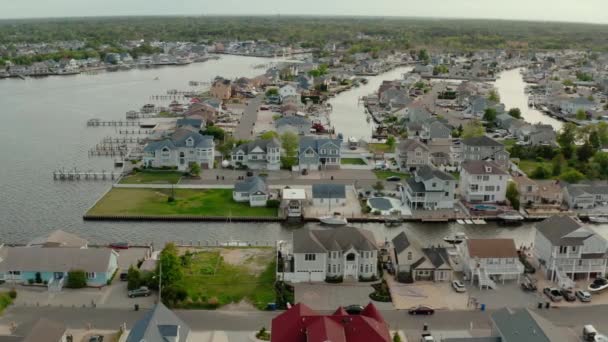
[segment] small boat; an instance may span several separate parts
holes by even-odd
[[[399,217],[389,217],[385,218],[385,225],[389,227],[398,226],[402,224],[403,220]]]
[[[461,219],[458,219],[456,220],[458,224],[464,225],[465,223],[465,221]]]
[[[249,243],[237,240],[231,240],[227,242],[220,243],[220,246],[225,247],[247,247],[251,245]]]
[[[515,211],[508,211],[497,215],[498,218],[507,222],[519,222],[524,220],[524,218],[522,215]]]
[[[328,225],[335,225],[333,226],[345,225],[348,223],[347,219],[340,214],[338,213],[334,213],[333,215],[329,215],[320,217],[319,219],[321,223]]]
[[[593,223],[608,223],[608,216],[589,216],[589,221]]]
[[[467,238],[466,234],[464,233],[456,233],[452,236],[447,236],[443,238],[444,241],[451,244],[459,244],[466,240]]]
[[[465,224],[469,224],[470,225],[474,224],[472,220],[468,219],[464,219]]]

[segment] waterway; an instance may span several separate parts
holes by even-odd
[[[270,61],[266,59],[236,56],[223,56],[220,60],[186,66],[98,74],[23,80],[9,79],[0,81],[0,146],[0,241],[4,243],[23,243],[56,229],[61,229],[75,233],[95,243],[126,241],[134,243],[152,242],[158,245],[168,241],[199,242],[219,242],[235,239],[246,241],[272,242],[278,239],[289,239],[294,228],[278,224],[194,223],[83,222],[82,215],[110,186],[110,182],[64,182],[52,180],[51,172],[60,167],[102,170],[112,170],[112,158],[88,158],[87,151],[104,137],[118,134],[114,128],[87,128],[85,124],[88,118],[97,117],[112,120],[124,119],[125,112],[149,102],[150,95],[164,94],[167,89],[187,89],[189,80],[208,81],[218,75],[230,78],[241,76],[251,77],[264,71],[252,67]],[[404,229],[425,245],[438,244],[443,237],[455,231],[463,231],[470,236],[487,237],[514,237],[519,245],[532,242],[534,232],[529,225],[514,227],[501,227],[493,224],[463,227],[455,224],[408,224],[395,228],[387,228],[381,224],[356,225],[372,230],[378,240],[390,239]],[[369,77],[369,84],[344,93],[331,100],[334,107],[332,121],[337,130],[346,136],[369,137],[371,129],[365,118],[363,107],[357,105],[357,98],[376,91],[382,80],[399,78],[410,68],[399,68],[381,76]]]

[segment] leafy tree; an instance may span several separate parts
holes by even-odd
[[[223,141],[225,136],[225,132],[222,128],[216,126],[210,125],[212,126],[205,127],[207,128],[200,133],[204,135],[209,135],[214,137],[214,140],[219,141]]]
[[[386,145],[388,146],[390,150],[394,150],[393,149],[396,143],[396,140],[394,136],[389,136],[386,141]]]
[[[594,164],[598,166],[599,172],[598,172],[602,177],[606,178],[608,175],[608,153],[607,153],[599,151],[594,155],[593,160]]]
[[[488,100],[492,102],[499,103],[500,101],[500,96],[496,90],[491,90],[489,93]]]
[[[442,64],[443,65],[435,66],[433,69],[433,75],[446,74],[450,73],[449,72],[449,68],[447,66]]]
[[[508,113],[510,116],[517,119],[521,119],[521,110],[518,108],[511,108]]]
[[[161,281],[162,279],[163,293],[165,287],[170,287],[178,283],[182,278],[182,271],[181,260],[178,254],[176,246],[172,243],[168,243],[165,247],[161,252],[159,261],[157,266],[156,273],[158,276],[161,272],[159,271],[162,264],[162,274]]]
[[[549,178],[549,173],[544,167],[540,166],[538,166],[532,173],[531,178],[536,179],[544,179]]]
[[[69,288],[77,289],[86,287],[87,283],[86,278],[86,273],[82,270],[72,270],[68,272],[66,287]]]
[[[163,285],[162,292],[162,301],[167,305],[176,304],[181,302],[187,299],[188,295],[186,289],[180,284],[172,284],[168,286]]]
[[[582,173],[576,170],[570,170],[559,176],[560,180],[570,183],[577,183],[584,179],[585,177]]]
[[[430,57],[427,50],[425,49],[421,49],[418,53],[418,60],[428,63],[430,59]]]
[[[384,190],[384,185],[381,181],[377,181],[372,187],[377,191],[381,191]]]
[[[597,130],[594,130],[590,132],[588,142],[589,140],[589,144],[595,149],[598,150],[602,147],[602,143],[598,132]]]
[[[484,113],[483,120],[488,122],[490,123],[494,123],[495,119],[496,121],[497,113],[496,109],[492,108],[487,108]]]
[[[461,137],[467,139],[465,138],[479,137],[484,135],[485,133],[485,129],[481,123],[477,120],[475,120],[467,123],[464,127],[462,133]]]
[[[566,123],[558,134],[557,137],[557,141],[562,150],[562,152],[568,160],[571,156],[574,149],[574,144],[577,130],[576,126],[572,123]]]
[[[577,149],[577,159],[582,162],[586,163],[593,155],[595,153],[595,149],[589,143],[589,142],[585,142],[584,144]]]
[[[199,163],[195,162],[191,162],[189,165],[190,173],[191,175],[196,177],[200,175],[201,171],[201,168]]]
[[[576,74],[577,79],[583,82],[589,82],[593,81],[593,77],[589,74],[583,72],[577,71]]]
[[[506,192],[506,197],[509,201],[514,209],[518,210],[520,205],[519,194],[519,190],[518,192],[517,185],[513,182],[509,182]]]
[[[273,131],[268,131],[264,133],[260,136],[260,139],[265,140],[270,140],[274,138],[279,138],[279,134],[277,132]]]
[[[285,155],[281,158],[283,168],[291,169],[292,166],[296,165],[297,161],[297,155],[299,143],[299,136],[292,132],[285,132],[281,137],[281,141],[283,150]]]
[[[276,96],[280,95],[279,94],[278,88],[271,88],[267,90],[266,89],[265,96],[267,97]]]
[[[568,79],[567,79],[563,81],[562,84],[567,87],[572,87],[574,84],[572,80]]]
[[[553,176],[559,176],[562,172],[562,166],[565,161],[564,156],[560,154],[556,156],[555,156],[552,161],[552,172]]]
[[[586,120],[587,116],[586,112],[582,109],[580,109],[576,112],[576,116],[575,116],[577,120]]]
[[[140,271],[132,265],[128,268],[127,275],[127,286],[128,290],[132,290],[136,289],[140,287],[142,283],[142,279]]]

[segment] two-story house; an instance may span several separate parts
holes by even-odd
[[[281,99],[284,99],[291,96],[296,97],[298,97],[299,94],[296,86],[290,84],[286,84],[279,89],[278,92]]]
[[[401,141],[397,147],[397,152],[396,161],[401,171],[410,171],[422,166],[430,164],[430,150],[426,145],[414,139],[408,139]]]
[[[519,260],[514,240],[497,238],[495,239],[467,239],[463,244],[458,246],[459,252],[462,259],[464,273],[471,282],[477,281],[478,287],[496,288],[495,280],[502,280],[503,284],[507,280],[519,279],[524,270],[524,267]]]
[[[572,217],[564,216],[553,216],[536,224],[536,233],[534,243],[534,254],[541,264],[547,278],[558,283],[564,287],[574,287],[573,280],[586,280],[597,277],[603,277],[606,272],[608,253],[608,241],[591,230],[584,227],[582,223]]]
[[[184,171],[188,169],[191,163],[197,163],[204,169],[212,169],[214,165],[215,149],[215,144],[212,136],[205,136],[187,129],[179,128],[167,139],[150,142],[145,146],[144,151],[143,162],[146,167],[151,167],[155,168],[164,167],[177,167],[178,170]]]
[[[509,152],[505,150],[504,145],[486,136],[482,136],[480,137],[475,137],[464,139],[462,141],[462,161],[477,161],[490,160],[494,162],[504,169],[507,169],[509,165]]]
[[[422,124],[422,130],[420,133],[420,139],[427,143],[431,145],[438,146],[448,146],[452,143],[451,136],[451,129],[443,123],[437,120],[431,120]]]
[[[310,137],[301,137],[299,144],[299,165],[300,169],[314,170],[318,170],[322,168],[331,169],[339,169],[341,162],[341,141],[337,139],[320,138]]]
[[[221,101],[230,99],[232,96],[232,84],[231,80],[220,77],[216,77],[213,82],[210,91],[212,96],[216,99]]]
[[[259,170],[279,170],[281,165],[281,143],[275,138],[271,139],[265,140],[260,139],[240,145],[232,150],[231,155],[231,165],[234,167],[245,166],[250,169]]]
[[[377,269],[378,247],[372,232],[364,229],[351,227],[344,227],[337,229],[319,229],[303,228],[294,231],[291,243],[287,241],[278,241],[277,254],[278,258],[277,279],[293,282],[321,282],[327,278],[360,279],[370,279],[377,276]]]
[[[599,181],[595,182],[588,182],[576,184],[568,184],[563,190],[564,200],[571,209],[589,209],[599,205],[603,205],[603,203],[608,202],[608,183],[604,181]]]
[[[498,165],[493,162],[485,161],[464,161],[461,166],[459,187],[461,196],[466,202],[480,202],[487,203],[504,202],[506,199],[506,190],[509,177],[508,173],[502,170]]]
[[[556,144],[556,133],[552,125],[539,124],[527,125],[517,130],[517,138],[526,144],[534,146],[543,145],[547,145],[552,146]]]
[[[405,232],[400,232],[392,241],[394,252],[393,256],[398,281],[407,281],[409,277],[412,281],[451,281],[453,270],[450,261],[446,248],[436,247],[422,248],[407,236]],[[406,273],[406,276],[399,273]]]
[[[412,209],[422,209],[429,210],[454,208],[454,195],[456,183],[455,178],[451,175],[438,169],[435,169],[427,165],[425,165],[418,168],[415,172],[413,177],[406,180],[405,186],[401,188],[402,201]]]

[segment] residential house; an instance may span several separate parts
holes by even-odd
[[[260,139],[240,145],[232,150],[231,155],[231,165],[234,167],[245,166],[250,169],[257,170],[279,170],[281,165],[281,143],[275,138],[270,139]]]
[[[146,312],[144,316],[138,321],[134,325],[126,339],[126,342],[169,342],[190,342],[194,341],[191,331],[188,325],[162,303],[157,303],[152,310]]]
[[[278,262],[277,279],[281,279],[295,283],[302,282],[322,282],[328,277],[336,278],[341,277],[345,279],[369,279],[377,277],[377,268],[378,248],[372,232],[364,229],[351,227],[344,227],[339,229],[323,230],[304,228],[293,231],[292,243],[281,241],[278,246]]]
[[[533,180],[524,175],[520,175],[518,176],[513,176],[512,180],[517,186],[520,196],[520,203],[523,205],[533,206],[542,205],[548,205],[561,206],[563,195],[561,186],[559,182],[554,180]]]
[[[391,241],[394,249],[394,258],[397,274],[397,278],[401,281],[408,278],[412,281],[422,281],[426,280],[435,281],[451,281],[453,270],[451,266],[448,254],[446,249],[439,247],[421,248],[415,243],[408,238],[405,232],[401,232]],[[402,273],[407,273],[405,277]]]
[[[570,115],[574,115],[580,110],[587,112],[595,109],[596,105],[595,102],[588,99],[584,97],[578,97],[574,98],[568,98],[560,100],[560,108],[563,113]]]
[[[299,154],[298,156],[300,169],[315,170],[321,169],[322,167],[328,169],[339,169],[341,162],[341,141],[337,139],[306,137],[302,137],[299,142]]]
[[[51,342],[62,342],[73,341],[70,339],[68,339],[67,328],[65,324],[60,322],[50,320],[46,318],[40,318],[29,330],[27,334],[20,342],[38,342],[42,341]]]
[[[556,145],[556,133],[552,125],[539,124],[529,125],[522,127],[517,130],[517,136],[518,140],[523,142],[529,145],[535,146],[542,145],[549,145],[551,146]]]
[[[117,268],[118,253],[111,249],[103,248],[42,248],[20,247],[0,247],[1,260],[0,265],[0,278],[6,282],[23,283],[38,279],[43,282],[47,282],[49,290],[61,290],[70,270],[81,270],[86,273],[87,285],[93,287],[104,287],[112,277]]]
[[[181,118],[176,121],[176,128],[190,128],[190,129],[198,132],[199,131],[203,129],[204,129],[205,125],[204,121],[200,119],[188,118]]]
[[[438,169],[435,169],[430,166],[426,165],[418,168],[414,173],[414,177],[407,179],[404,187],[401,188],[402,201],[412,209],[434,210],[437,209],[449,209],[454,207],[454,196],[456,183],[456,179],[452,175]]]
[[[508,130],[512,123],[513,122],[518,120],[507,113],[503,113],[499,115],[498,114],[495,120],[495,124],[500,128],[507,130]]]
[[[420,134],[420,139],[424,141],[430,145],[447,145],[451,144],[451,129],[447,126],[441,122],[437,120],[431,120],[426,122],[422,123],[422,130]]]
[[[460,174],[460,181],[459,186],[461,197],[468,202],[481,202],[486,203],[505,202],[506,198],[506,193],[507,183],[509,179],[509,175],[493,162],[483,161],[467,161],[463,162]]]
[[[499,115],[505,112],[505,106],[501,103],[497,104],[493,102],[482,96],[473,96],[469,101],[469,105],[463,112],[463,117],[468,118],[474,117],[481,118],[485,113],[486,109],[491,108],[495,109],[498,115]]]
[[[267,201],[269,197],[269,190],[267,185],[261,177],[255,176],[247,178],[243,181],[235,183],[233,194],[233,200],[237,202],[249,202],[250,207],[257,207],[266,206]]]
[[[299,303],[272,319],[271,342],[318,342],[324,341],[341,342],[392,342],[388,326],[374,305],[370,302],[359,315],[349,314],[340,306],[333,314],[322,315],[301,303]]]
[[[185,117],[189,119],[198,119],[206,123],[210,123],[215,122],[218,116],[222,113],[222,109],[221,102],[217,100],[213,99],[208,99],[204,101],[192,103],[184,114]]]
[[[463,265],[463,271],[472,284],[476,280],[480,288],[486,287],[493,288],[497,287],[493,280],[502,280],[503,284],[507,280],[517,279],[518,282],[520,276],[524,272],[524,267],[519,260],[514,240],[497,238],[493,239],[468,239],[458,246],[459,251]]]
[[[306,193],[305,189],[294,189],[287,187],[281,190],[281,208],[285,214],[286,218],[302,218],[304,210],[304,204],[306,200]]]
[[[425,108],[423,107],[409,107],[407,112],[406,121],[412,123],[418,123],[421,125],[426,122],[430,121],[432,117],[432,113]]]
[[[279,119],[275,121],[275,125],[277,133],[281,135],[287,132],[294,133],[298,135],[305,135],[309,134],[311,129],[312,125],[311,121],[303,117],[299,116],[287,116]]]
[[[588,209],[605,205],[608,201],[608,183],[604,181],[599,182],[588,182],[577,184],[569,184],[564,187],[563,197],[565,201],[571,209]]]
[[[506,308],[502,308],[490,314],[491,320],[491,327],[492,335],[497,337],[493,341],[508,342],[570,342],[579,341],[578,336],[572,336],[575,334],[570,333],[569,328],[562,327],[558,327],[548,320],[532,310],[525,308],[514,309]],[[459,342],[480,342],[480,337],[476,338],[464,338]],[[456,342],[454,341],[448,341],[444,339],[445,342]],[[487,339],[484,341],[491,341]]]
[[[340,206],[344,206],[346,203],[346,186],[343,184],[330,184],[312,184],[312,198],[314,206],[324,206],[324,205],[337,207]]]
[[[156,168],[165,167],[177,167],[178,170],[184,171],[188,169],[191,163],[197,163],[204,169],[212,169],[214,166],[215,148],[215,144],[212,136],[205,136],[187,129],[179,128],[167,139],[149,142],[144,148],[144,153],[143,162],[146,167],[152,167]]]
[[[297,97],[299,94],[295,85],[287,84],[279,88],[278,92],[281,99],[283,99],[289,96],[292,96]]]
[[[468,138],[462,140],[462,161],[478,161],[489,160],[493,161],[504,169],[509,168],[509,159],[510,153],[506,150],[504,145],[484,135],[485,136]]]
[[[225,79],[221,77],[216,77],[213,82],[210,90],[212,97],[220,101],[229,100],[232,96],[232,83],[229,79]]]
[[[547,279],[557,282],[563,287],[574,287],[573,280],[589,280],[590,278],[603,277],[606,272],[608,253],[608,241],[584,226],[580,221],[568,216],[553,216],[536,224],[536,232],[534,242],[534,255],[539,261]]]
[[[397,147],[397,151],[396,160],[400,170],[403,171],[412,171],[422,166],[430,164],[430,150],[426,145],[414,139],[407,139],[400,142]]]
[[[88,241],[70,233],[68,233],[62,230],[55,230],[47,236],[41,237],[34,239],[27,244],[27,247],[43,247],[47,248],[52,247],[75,248],[88,248]]]

